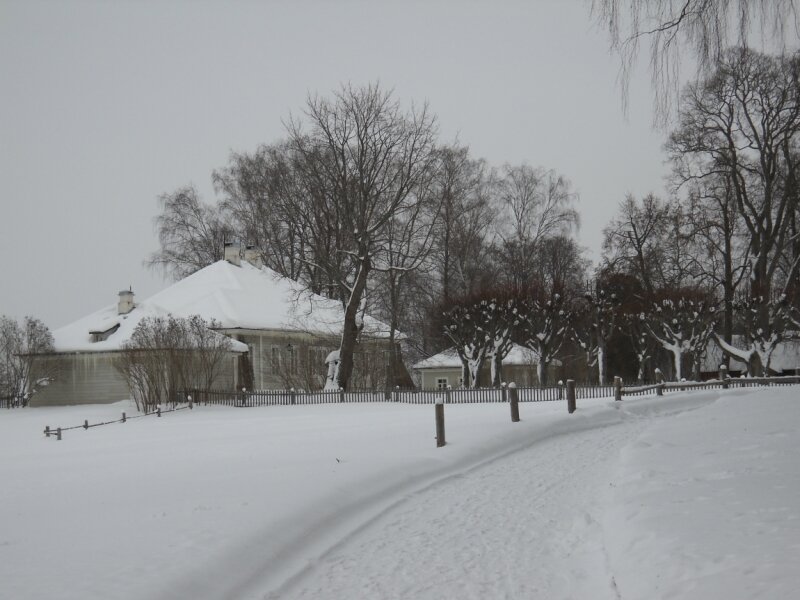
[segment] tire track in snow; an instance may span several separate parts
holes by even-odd
[[[556,436],[496,461],[442,481],[407,498],[327,552],[286,586],[266,598],[530,598],[534,597],[618,599],[603,543],[601,520],[605,500],[619,451],[643,431],[651,418],[634,418],[574,435]]]

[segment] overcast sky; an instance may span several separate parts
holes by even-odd
[[[0,313],[18,318],[31,313],[54,329],[115,301],[119,290],[130,287],[143,299],[170,283],[141,264],[157,246],[152,220],[158,211],[157,196],[193,182],[208,202],[214,199],[210,178],[212,170],[225,165],[231,151],[250,151],[283,135],[282,119],[301,109],[309,91],[325,94],[347,81],[357,85],[379,80],[405,103],[427,101],[438,116],[442,141],[457,139],[494,165],[525,162],[554,169],[570,179],[580,196],[581,241],[595,256],[601,244],[601,232],[625,194],[664,193],[663,133],[651,128],[651,94],[648,71],[640,68],[631,85],[631,108],[624,117],[617,83],[618,59],[608,53],[608,38],[592,24],[585,0],[526,0],[518,2],[213,2],[45,2],[0,0]]]

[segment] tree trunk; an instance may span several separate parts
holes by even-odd
[[[357,320],[358,312],[365,289],[371,264],[366,248],[362,248],[359,253],[362,258],[353,288],[345,310],[343,330],[340,348],[339,363],[337,373],[337,384],[340,389],[346,390],[353,370],[355,346],[360,329]]]
[[[469,365],[467,361],[462,359],[462,388],[466,388],[470,387],[470,374]]]
[[[598,344],[597,353],[598,375],[598,381],[600,386],[604,386],[606,381],[606,372],[605,349],[606,344],[604,340],[600,340]]]
[[[502,360],[499,351],[492,356],[491,361],[491,386],[496,388],[501,386],[502,380]]]

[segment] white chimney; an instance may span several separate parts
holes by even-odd
[[[224,259],[234,265],[240,266],[240,257],[241,253],[240,244],[231,242],[226,242],[224,248]]]
[[[252,245],[248,245],[245,249],[244,254],[244,260],[257,268],[261,268],[263,263],[262,262],[260,253],[256,247]]]
[[[134,306],[134,293],[130,290],[124,290],[119,292],[118,309],[118,314],[121,315],[127,314],[133,310]]]

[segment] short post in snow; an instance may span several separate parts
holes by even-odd
[[[444,406],[442,397],[437,397],[435,401],[435,410],[436,432],[436,442],[437,448],[445,446],[446,442],[445,437]]]
[[[518,392],[516,384],[512,381],[508,386],[508,394],[510,407],[511,419],[512,422],[520,422],[518,400]]]
[[[84,423],[83,428],[86,430],[88,430],[89,427],[88,420],[85,420]]]
[[[161,414],[161,406],[159,403],[157,406],[157,417],[161,418],[159,417],[163,416]]]
[[[657,386],[656,391],[657,396],[663,396],[664,384],[664,377],[662,371],[657,367],[654,372],[655,372],[655,377]]]
[[[50,427],[48,424],[45,428],[44,433],[47,438],[51,437],[50,436],[51,430],[50,432]]]
[[[562,400],[564,396],[564,387],[563,389],[564,384],[563,380],[559,380],[558,383],[558,400]]]
[[[719,368],[719,378],[722,383],[722,389],[728,389],[729,385],[729,381],[727,365],[721,364]]]
[[[567,401],[568,413],[571,414],[575,412],[576,408],[576,382],[572,379],[568,379],[566,382],[566,389]]]
[[[191,395],[188,395],[187,398],[189,409],[192,410],[193,408],[193,400]]]
[[[614,376],[614,397],[615,401],[622,401],[622,378],[618,376]]]
[[[62,440],[62,428],[58,427],[56,431],[57,440],[60,441]]]
[[[507,402],[508,400],[507,384],[503,381],[501,384],[501,394],[502,402]]]
[[[125,412],[122,412],[122,417],[121,421],[122,423],[126,423],[127,417]]]

